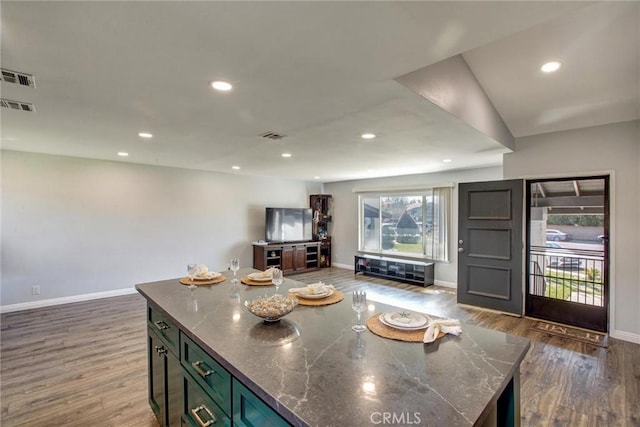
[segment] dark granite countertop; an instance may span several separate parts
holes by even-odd
[[[239,284],[234,287],[229,278],[222,284],[199,287],[193,291],[174,279],[137,285],[137,290],[151,303],[163,310],[185,332],[258,396],[294,425],[325,426],[361,426],[382,424],[383,417],[405,422],[394,424],[441,426],[465,426],[476,425],[483,420],[517,370],[530,345],[528,339],[463,323],[461,336],[446,336],[430,344],[400,342],[379,337],[368,331],[359,335],[350,329],[357,316],[351,308],[350,293],[341,303],[320,307],[299,306],[283,320],[275,323],[265,323],[247,311],[243,304],[244,300],[274,293],[274,287],[256,287]],[[391,306],[371,301],[375,309],[363,313],[363,323],[371,314],[391,310]],[[302,286],[288,276],[279,291],[284,294],[288,288]],[[237,277],[255,270],[241,269]]]

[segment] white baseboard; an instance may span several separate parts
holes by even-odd
[[[434,283],[434,285],[439,286],[450,288],[457,289],[457,283],[444,281],[439,280],[435,280]]]
[[[332,267],[336,267],[346,269],[348,269],[352,271],[354,270],[354,265],[349,265],[336,263],[332,263]]]
[[[635,334],[623,331],[613,330],[609,332],[609,336],[613,338],[633,343],[640,344],[640,334]]]
[[[134,287],[115,290],[99,292],[63,297],[50,299],[0,306],[0,313],[6,313],[45,307],[77,302],[87,301],[97,299],[132,294],[137,292]]]

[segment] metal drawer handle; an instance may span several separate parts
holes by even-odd
[[[205,378],[209,375],[215,372],[214,370],[205,370],[200,366],[205,365],[203,361],[194,361],[196,362],[192,362],[192,367],[196,370],[198,374],[204,378]]]
[[[155,346],[155,349],[158,354],[159,357],[161,357],[167,353],[167,350],[163,347],[165,346]]]
[[[160,320],[155,322],[154,321],[155,326],[160,330],[165,330],[170,328],[164,321]]]
[[[207,407],[203,405],[197,407],[190,410],[191,413],[200,427],[207,427],[215,423],[217,419]],[[202,411],[206,412],[210,419],[206,422],[201,419],[199,414],[201,410]]]

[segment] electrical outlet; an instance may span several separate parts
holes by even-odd
[[[32,286],[32,295],[40,295],[40,290],[41,292],[40,286]]]

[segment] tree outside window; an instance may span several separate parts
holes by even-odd
[[[360,196],[360,243],[359,247],[361,251],[437,260],[448,261],[448,247],[447,243],[450,196],[450,188],[436,188],[415,194],[383,194]]]

